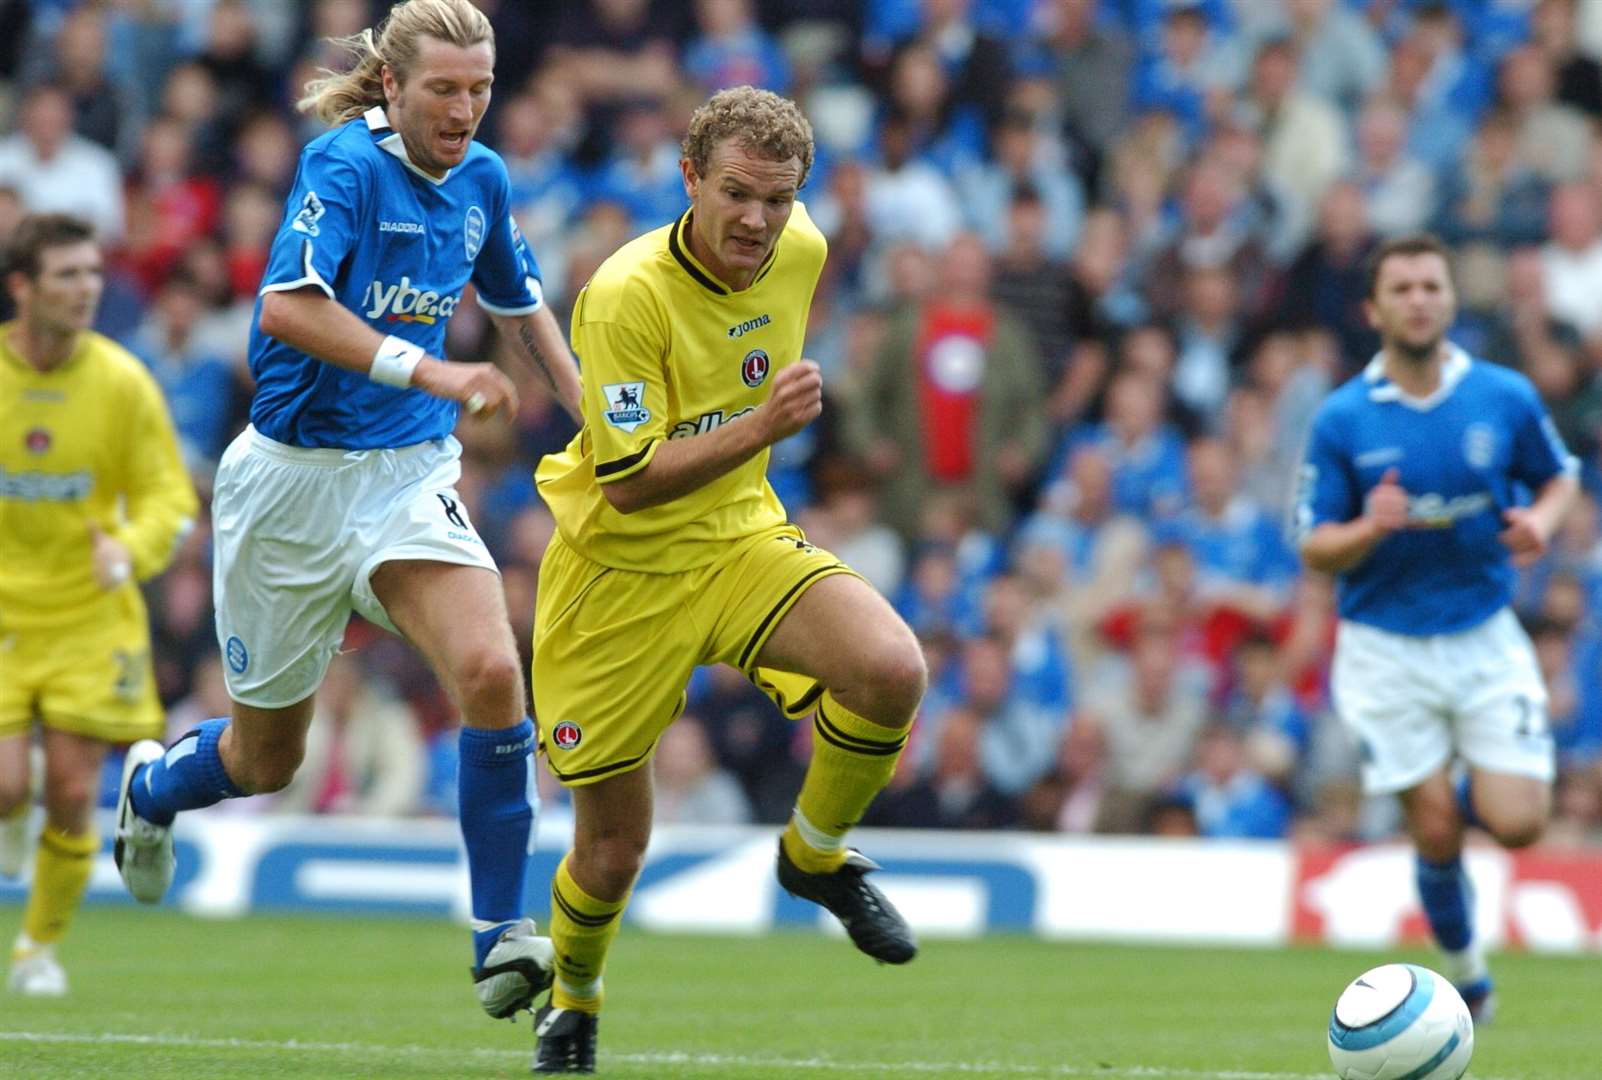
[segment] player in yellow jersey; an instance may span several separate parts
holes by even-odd
[[[102,290],[102,258],[88,223],[57,214],[27,218],[18,226],[7,258],[5,283],[17,305],[17,320],[0,326],[0,869],[19,872],[29,812],[30,746],[36,726],[43,746],[45,821],[35,856],[32,887],[7,979],[11,990],[38,995],[62,995],[68,984],[53,950],[82,898],[99,844],[91,821],[107,746],[160,735],[164,719],[153,682],[147,615],[137,583],[163,570],[197,512],[197,498],[182,464],[172,423],[160,391],[143,364],[111,340],[89,330]]]
[[[690,209],[679,221],[626,244],[598,269],[577,299],[571,327],[575,351],[582,358],[584,428],[563,452],[543,459],[536,480],[559,525],[541,569],[532,667],[541,744],[553,773],[572,789],[576,841],[553,878],[551,934],[559,961],[550,1004],[536,1016],[536,1073],[593,1072],[604,960],[650,837],[652,786],[648,762],[659,737],[684,707],[684,686],[695,666],[720,662],[737,666],[794,718],[814,717],[814,755],[777,855],[780,884],[838,915],[858,948],[883,962],[905,963],[917,952],[911,930],[865,875],[876,865],[844,845],[844,838],[893,771],[927,680],[917,640],[881,596],[833,556],[813,546],[793,527],[765,477],[770,446],[816,419],[822,404],[819,368],[801,357],[808,308],[826,255],[826,242],[796,197],[813,159],[811,128],[792,102],[743,86],[715,94],[692,117],[681,164]]]

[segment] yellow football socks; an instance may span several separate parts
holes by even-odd
[[[812,757],[793,813],[781,841],[790,860],[806,873],[830,873],[846,861],[845,834],[855,825],[876,795],[891,779],[899,756],[906,743],[912,722],[897,731],[872,722],[841,706],[831,693],[825,692],[815,713]]]
[[[602,901],[588,894],[575,882],[569,870],[570,852],[561,862],[553,878],[550,932],[557,954],[557,972],[550,1002],[556,1007],[594,1013],[600,1010],[603,999],[602,974],[607,953],[616,935],[628,897],[615,901]]]
[[[67,833],[47,824],[42,830],[36,851],[33,881],[23,920],[23,932],[34,943],[41,945],[53,943],[61,938],[66,931],[87,887],[95,854],[99,851],[99,839],[92,831],[78,834]]]

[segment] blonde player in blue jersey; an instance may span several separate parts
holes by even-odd
[[[353,610],[405,636],[423,653],[460,712],[460,814],[471,888],[475,988],[485,1011],[500,1018],[526,1007],[550,979],[550,945],[523,915],[523,890],[534,815],[533,732],[498,573],[456,493],[460,447],[452,435],[460,405],[482,416],[516,409],[513,385],[492,363],[443,363],[446,325],[469,283],[505,339],[542,370],[568,411],[578,413],[579,378],[558,324],[542,302],[537,266],[509,214],[509,181],[500,158],[472,139],[491,97],[495,51],[491,23],[469,0],[409,0],[394,6],[381,26],[347,41],[356,67],[314,82],[300,105],[335,127],[306,146],[262,284],[249,346],[256,385],[249,428],[226,450],[217,470],[214,501],[216,622],[233,716],[210,720],[166,750],[151,742],[132,747],[121,787],[115,856],[130,893],[148,903],[163,897],[173,873],[171,823],[179,811],[286,786],[302,759],[313,698]]]
[[[1515,567],[1538,559],[1577,495],[1576,462],[1565,449],[1531,382],[1510,369],[1474,359],[1443,337],[1456,312],[1447,251],[1435,237],[1420,235],[1388,240],[1373,256],[1366,309],[1383,347],[1362,373],[1332,393],[1315,418],[1302,472],[1297,517],[1302,558],[1311,569],[1336,575],[1340,617],[1331,686],[1337,711],[1359,743],[1364,787],[1370,793],[1399,793],[1417,853],[1416,881],[1427,920],[1444,954],[1444,969],[1479,1019],[1493,1009],[1492,985],[1474,929],[1471,890],[1460,859],[1465,823],[1479,824],[1506,848],[1531,844],[1541,835],[1549,812],[1554,749],[1546,720],[1547,696],[1530,641],[1510,609]],[[1456,761],[1466,764],[1465,783],[1453,784]]]
[[[563,452],[543,459],[535,477],[559,527],[541,567],[532,665],[542,748],[553,773],[572,790],[576,840],[553,879],[551,934],[559,957],[551,1003],[537,1015],[536,1073],[593,1072],[604,963],[649,839],[652,811],[650,759],[658,739],[683,709],[685,684],[695,666],[722,662],[738,667],[794,718],[813,718],[813,756],[777,856],[779,885],[834,912],[859,949],[883,962],[905,963],[917,950],[907,924],[865,875],[876,865],[845,845],[845,836],[892,773],[926,683],[924,660],[911,632],[871,587],[790,525],[765,475],[771,446],[815,420],[823,406],[819,368],[801,356],[808,312],[827,246],[797,197],[814,157],[810,126],[791,101],[743,86],[716,94],[692,116],[680,163],[690,208],[678,221],[621,247],[597,270],[576,301],[571,330],[584,366],[584,428]]]
[[[198,510],[196,495],[182,464],[173,425],[156,383],[141,363],[111,340],[89,330],[102,292],[102,259],[90,225],[69,217],[42,214],[19,223],[7,254],[6,284],[17,304],[17,320],[0,326],[0,873],[14,875],[22,869],[29,820],[30,746],[36,727],[43,747],[45,821],[36,851],[30,895],[11,957],[8,987],[26,995],[57,995],[67,992],[67,978],[53,951],[84,894],[100,844],[91,820],[107,747],[160,734],[163,719],[152,672],[147,618],[138,583],[164,570]]]

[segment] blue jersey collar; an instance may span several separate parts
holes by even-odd
[[[454,170],[447,170],[444,176],[436,177],[415,165],[407,152],[401,135],[393,130],[383,108],[375,106],[364,113],[364,118],[370,131],[377,139],[377,145],[399,159],[412,172],[437,186],[443,184]]]
[[[1363,378],[1369,385],[1368,397],[1375,402],[1399,402],[1418,411],[1428,411],[1445,401],[1470,370],[1471,362],[1467,353],[1455,344],[1446,342],[1447,355],[1441,366],[1439,386],[1426,397],[1411,396],[1384,375],[1384,351],[1375,355],[1363,370]]]

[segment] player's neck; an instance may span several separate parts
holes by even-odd
[[[77,331],[66,334],[30,323],[25,317],[17,321],[10,332],[8,346],[32,367],[41,372],[52,371],[68,360],[76,350],[80,335]]]
[[[1444,340],[1425,356],[1420,357],[1410,351],[1391,345],[1385,346],[1383,367],[1385,376],[1405,393],[1413,397],[1424,398],[1435,392],[1440,385],[1446,346]]]

